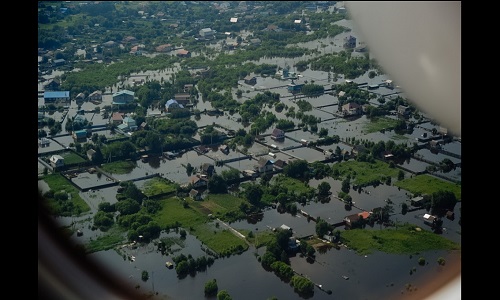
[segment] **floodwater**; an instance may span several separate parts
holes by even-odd
[[[438,281],[461,268],[461,252],[430,251],[416,255],[394,255],[377,252],[363,257],[342,246],[340,250],[331,249],[316,253],[316,261],[312,262],[298,255],[290,258],[292,268],[321,286],[315,288],[313,299],[418,299],[430,279]],[[218,259],[205,271],[179,280],[174,269],[165,268],[165,261],[172,261],[172,255],[162,255],[150,244],[132,248],[122,248],[125,254],[135,256],[135,261],[125,260],[122,254],[110,249],[88,255],[99,261],[123,281],[174,299],[206,299],[203,294],[205,282],[216,277],[219,288],[227,290],[233,299],[266,299],[274,296],[280,299],[302,299],[288,283],[284,282],[271,272],[264,271],[255,254],[264,255],[265,248],[251,249],[239,255]],[[161,159],[153,156],[146,162],[139,161],[129,174],[110,174],[120,181],[133,180],[148,175],[157,174],[179,184],[187,183],[189,179],[185,166],[189,163],[198,169],[203,163],[212,163],[218,159],[243,158],[214,168],[218,174],[228,169],[253,170],[259,157],[290,162],[295,159],[304,159],[310,162],[324,159],[323,153],[301,146],[299,140],[315,141],[319,136],[307,131],[298,130],[287,133],[284,142],[276,142],[265,136],[265,144],[255,143],[247,151],[254,156],[249,160],[242,153],[230,151],[228,156],[216,150],[203,155],[190,150],[174,160]],[[383,184],[376,187],[367,187],[350,192],[354,205],[348,212],[343,203],[333,197],[326,203],[312,201],[297,208],[332,223],[339,222],[348,215],[386,205],[389,198],[394,209],[393,221],[408,222],[427,229],[422,217],[426,210],[418,210],[401,215],[401,205],[409,202],[411,196],[407,191]],[[323,95],[316,98],[302,98],[312,103],[314,110],[305,113],[322,119],[317,129],[326,128],[329,135],[339,135],[342,142],[322,148],[335,149],[337,145],[342,149],[352,151],[352,146],[342,143],[351,138],[375,141],[391,141],[411,145],[424,134],[440,127],[427,120],[417,126],[412,134],[401,136],[391,131],[368,133],[366,127],[368,121],[365,116],[351,120],[340,119],[335,115],[338,110],[338,97],[331,95]],[[84,232],[82,237],[71,237],[78,242],[87,242],[98,237],[103,233],[92,229],[92,218],[101,202],[116,203],[117,186],[79,192],[91,208],[91,212],[81,217],[59,217],[55,220],[62,226],[71,226]],[[233,228],[251,230],[255,232],[269,230],[285,224],[291,227],[295,235],[300,237],[315,234],[315,223],[300,214],[295,216],[270,209],[265,211],[260,222],[243,220],[230,224]],[[241,83],[238,88],[245,92],[239,101],[244,101],[266,90],[280,94],[282,103],[298,111],[297,100],[285,88],[289,82],[269,77],[258,77],[254,88]],[[96,126],[103,126],[109,121],[94,111],[96,105],[86,101],[79,107],[73,100],[67,110],[50,114],[55,120],[63,120],[63,127],[68,117],[73,117],[80,108],[84,110],[84,116]],[[213,116],[202,114],[196,121],[199,127],[216,124],[229,129],[249,128],[237,121],[240,114],[225,115]],[[340,50],[344,35],[356,35],[354,29],[335,37],[299,45],[326,53]],[[461,244],[460,203],[455,207],[455,220],[443,219],[443,236]],[[123,84],[133,84],[133,79],[158,80],[170,80],[171,73],[178,70],[178,65],[168,70],[140,72],[126,79]],[[110,182],[106,176],[82,172],[71,180],[84,189]],[[64,150],[74,141],[64,129],[62,134],[51,138],[49,147],[39,148],[40,155],[56,150]],[[183,247],[179,247],[174,255],[182,253],[196,258],[205,254],[201,249],[202,244],[189,234]],[[296,82],[313,81],[328,88],[335,82],[328,80],[327,73],[306,69]],[[304,56],[292,59],[278,58],[264,58],[254,63],[276,64],[280,67],[290,66],[293,72],[296,62],[313,57]],[[437,164],[446,157],[458,164],[462,160],[442,153],[435,154],[425,148],[417,152],[426,160]],[[400,164],[415,173],[424,171],[430,163],[412,158]],[[384,73],[370,79],[367,72],[353,81],[357,83],[378,84],[389,78]],[[336,195],[341,187],[341,181],[328,178],[320,180],[309,180],[309,186],[316,187],[323,181],[330,182],[332,194]],[[113,92],[124,85],[120,83],[108,88],[99,107],[111,105]],[[461,142],[443,144],[443,149],[457,155],[461,155]],[[381,87],[373,92],[390,97],[404,92],[398,87],[392,90]],[[458,181],[461,177],[461,167],[441,175]],[[194,107],[202,111],[212,109],[210,102],[202,100]],[[299,121],[285,116],[286,110],[279,112],[265,107],[279,118]],[[272,143],[278,147],[275,159],[268,155]],[[146,283],[141,280],[141,270],[149,271],[150,278]],[[444,266],[438,266],[436,259],[443,256],[448,263]],[[109,130],[96,130],[99,135],[114,136]],[[417,262],[419,257],[425,257],[427,264],[420,267]],[[43,192],[49,188],[40,180],[39,187]],[[45,79],[61,75],[57,70]],[[350,21],[344,20],[338,23],[349,27]],[[269,135],[274,128],[268,128],[262,135]],[[43,107],[43,97],[38,99],[38,105]],[[135,183],[141,187],[146,181],[140,180]],[[346,81],[341,75],[336,83]],[[154,113],[160,110],[149,109],[147,113]],[[417,289],[407,289],[409,283]],[[163,236],[177,236],[172,232]],[[342,275],[349,276],[349,280],[342,279]],[[332,295],[327,295],[326,290],[332,290]],[[38,163],[39,174],[43,165]],[[39,83],[39,90],[43,90],[43,84]]]

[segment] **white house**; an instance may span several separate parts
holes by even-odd
[[[52,166],[53,167],[55,168],[64,166],[64,158],[62,156],[58,155],[52,155],[50,158],[50,162]]]

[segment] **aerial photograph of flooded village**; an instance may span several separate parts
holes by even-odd
[[[49,219],[48,231],[39,220],[39,296],[47,292],[47,299],[230,299],[241,300],[341,299],[423,299],[461,274],[461,135],[417,107],[396,77],[391,77],[371,54],[370,47],[359,33],[345,1],[38,1],[38,176],[39,212]],[[43,238],[50,234],[68,242],[74,252],[102,267],[99,276],[90,276],[102,289],[94,289],[72,272],[64,272],[61,259]],[[111,297],[104,297],[101,290],[109,287],[103,277],[111,278],[126,288]],[[64,289],[54,282],[71,283]]]

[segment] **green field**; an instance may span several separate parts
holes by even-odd
[[[425,251],[434,250],[460,250],[460,245],[430,231],[424,230],[413,225],[402,225],[395,228],[388,228],[384,230],[373,230],[355,229],[343,231],[341,234],[342,241],[350,248],[354,249],[360,255],[368,254],[374,251],[381,251],[386,253],[399,254],[413,254]]]
[[[394,185],[402,188],[409,191],[414,194],[426,194],[430,195],[435,192],[443,190],[444,191],[452,191],[455,195],[458,201],[461,201],[461,185],[445,181],[427,174],[423,174],[402,180],[394,183]]]

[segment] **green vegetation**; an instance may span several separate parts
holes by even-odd
[[[142,191],[145,195],[149,197],[167,193],[172,193],[176,191],[178,187],[178,184],[172,183],[166,179],[164,178],[159,177],[155,177],[147,181],[144,185]]]
[[[395,182],[394,185],[406,190],[414,194],[426,194],[430,195],[435,192],[442,191],[450,191],[454,193],[458,201],[462,200],[461,199],[461,184],[457,184],[448,182],[432,176],[430,175],[425,174],[421,175],[415,176],[414,177]]]
[[[64,158],[64,161],[65,165],[74,165],[79,163],[83,163],[87,161],[87,160],[78,155],[71,151],[67,151],[59,154],[60,155]]]
[[[106,163],[108,164],[103,164],[101,168],[102,170],[108,173],[115,174],[125,174],[129,173],[136,167],[136,163],[132,161],[115,161],[117,162]]]
[[[364,124],[363,128],[363,132],[367,134],[381,131],[382,130],[386,130],[391,129],[395,127],[397,123],[397,120],[385,117],[377,117],[370,120],[372,121],[365,124]]]
[[[158,223],[161,228],[171,228],[179,226],[185,228],[193,235],[212,250],[216,252],[220,255],[226,255],[230,253],[248,249],[248,244],[242,239],[237,236],[226,228],[222,226],[218,228],[208,222],[210,219],[203,209],[197,209],[193,208],[197,203],[190,199],[185,199],[188,203],[187,208],[183,204],[183,200],[176,197],[172,197],[164,200],[160,200],[162,205],[162,210],[155,214],[154,221]],[[218,203],[214,199],[214,203]]]
[[[42,178],[48,185],[50,187],[50,191],[45,193],[44,196],[46,200],[46,207],[52,214],[60,216],[77,216],[83,213],[90,211],[90,208],[86,202],[79,196],[79,190],[70,183],[63,175],[57,173],[55,174],[48,174]]]
[[[115,227],[114,227],[104,235],[101,235],[94,240],[91,240],[89,243],[85,244],[85,249],[86,253],[90,253],[107,250],[112,249],[116,246],[123,244],[127,240],[126,237],[125,232]]]
[[[342,178],[346,178],[350,176],[352,184],[360,186],[364,186],[369,185],[375,183],[386,182],[386,177],[397,178],[398,174],[398,168],[390,168],[388,164],[384,162],[380,161],[370,162],[363,162],[352,160],[350,160],[335,164],[332,167],[335,173],[337,170]]]
[[[341,232],[341,240],[360,255],[371,254],[374,250],[394,254],[412,254],[432,250],[461,250],[459,245],[441,236],[429,231],[424,230],[413,225],[406,224],[404,225],[398,225],[397,228],[389,228],[385,230],[376,230],[354,229]]]

